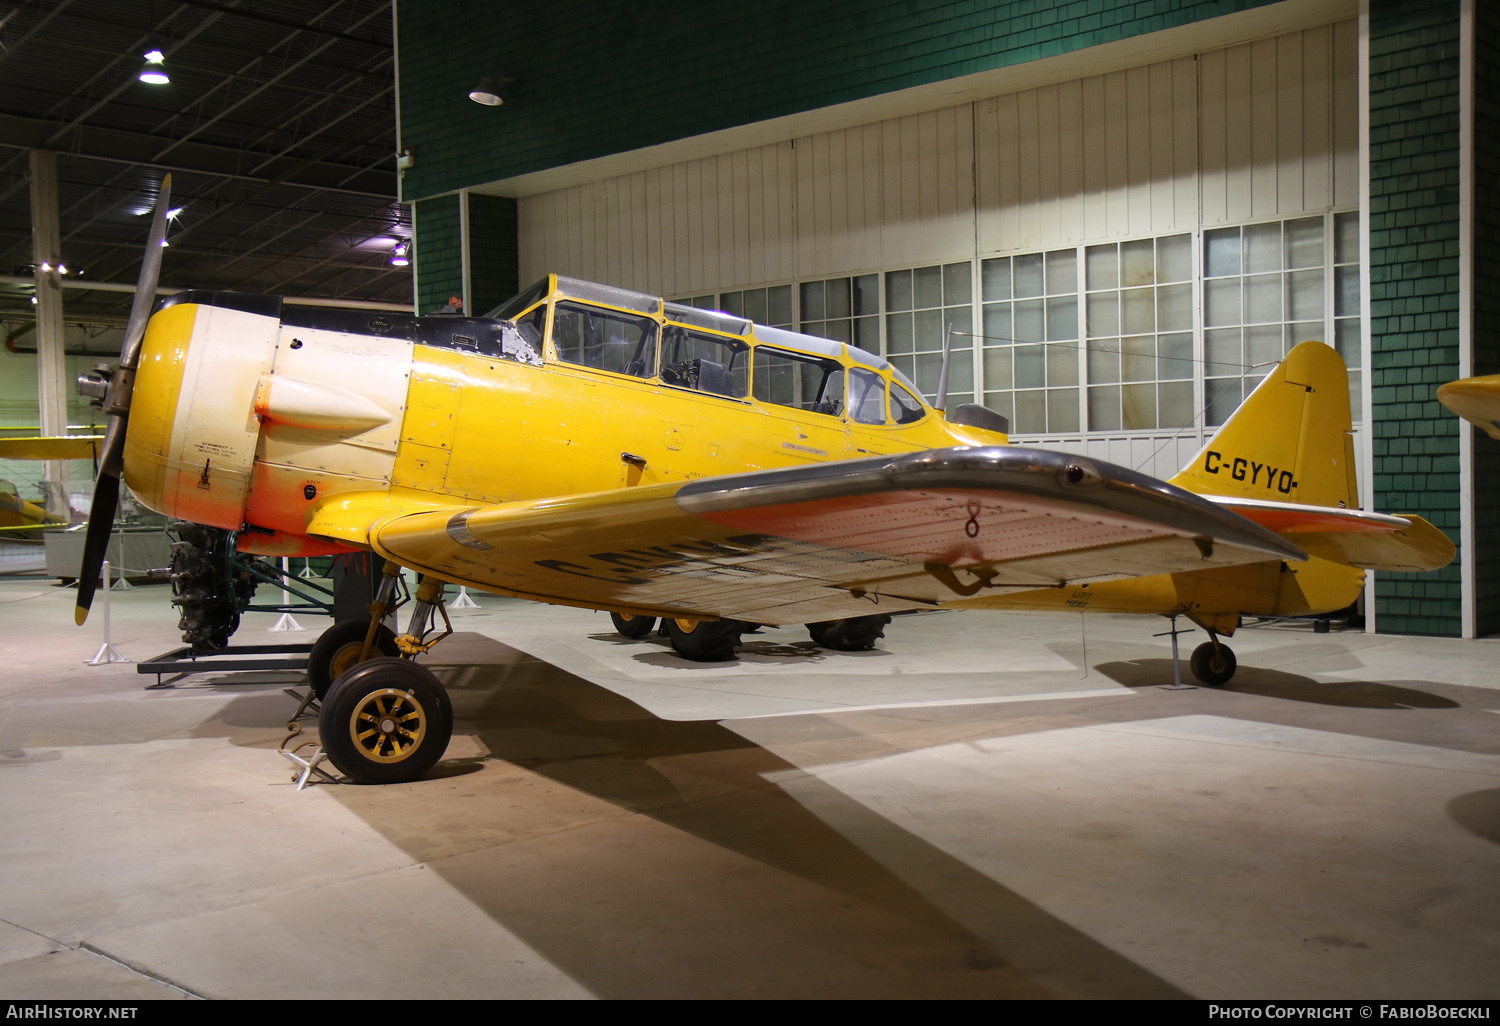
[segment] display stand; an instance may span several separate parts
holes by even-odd
[[[88,665],[104,665],[112,663],[127,663],[131,661],[120,654],[111,643],[110,596],[110,564],[107,560],[102,563],[101,569],[103,586],[101,596],[102,604],[103,643],[92,659],[86,661]]]

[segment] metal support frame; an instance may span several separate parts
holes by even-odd
[[[137,664],[137,672],[143,674],[153,673],[157,675],[157,683],[148,688],[165,687],[190,675],[211,672],[242,670],[275,670],[304,671],[307,667],[313,642],[239,646],[212,653],[193,656],[191,646],[177,648]],[[175,674],[173,680],[164,683],[162,679],[165,674]]]

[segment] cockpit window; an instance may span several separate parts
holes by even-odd
[[[660,378],[666,384],[742,399],[748,392],[748,345],[741,341],[668,324],[663,331]]]
[[[921,419],[925,414],[925,410],[921,403],[909,392],[905,388],[893,381],[890,387],[890,410],[891,418],[898,424],[904,424],[913,423]]]
[[[756,348],[754,356],[754,396],[761,401],[836,416],[843,409],[843,369],[837,361],[786,352],[762,346]]]
[[[886,423],[884,379],[878,374],[861,368],[850,369],[848,388],[850,416],[857,422],[867,424],[882,424]]]
[[[488,319],[510,320],[547,295],[550,285],[550,278],[545,278],[485,314]]]
[[[652,319],[566,302],[557,303],[553,318],[553,343],[558,359],[568,363],[644,378],[655,374],[655,323]]]

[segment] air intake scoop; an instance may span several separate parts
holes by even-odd
[[[263,378],[256,393],[255,411],[264,421],[311,430],[331,431],[346,434],[359,433],[388,423],[392,416],[370,399],[351,391],[323,383],[310,382],[278,374]]]

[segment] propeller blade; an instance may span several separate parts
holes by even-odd
[[[171,173],[163,178],[132,307],[127,324],[121,354],[121,364],[128,369],[135,369],[148,318],[155,303],[155,292],[159,278],[167,219],[166,214],[170,204]]]
[[[99,461],[78,582],[75,621],[80,626],[86,621],[98,583],[119,501],[131,384],[148,320],[155,303],[155,290],[159,279],[168,209],[170,205],[171,175],[167,174],[163,179],[126,329],[120,364],[115,368],[111,383],[112,398],[121,412],[111,413]]]
[[[81,626],[86,621],[99,580],[112,529],[120,491],[120,477],[101,473],[96,484],[88,523],[81,569],[77,584],[75,623]]]

